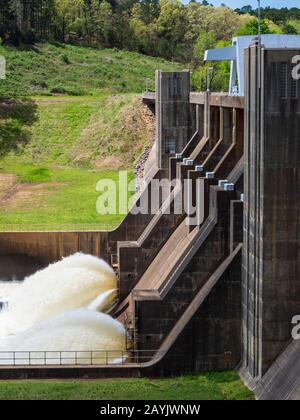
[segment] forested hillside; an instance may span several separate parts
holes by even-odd
[[[201,2],[192,1],[185,5],[179,0],[0,0],[0,38],[6,43],[22,46],[42,41],[47,41],[64,44],[72,44],[97,48],[117,48],[185,63],[193,70],[194,89],[204,89],[206,69],[203,63],[204,49],[227,45],[234,34],[245,35],[257,33],[257,11],[248,6],[235,10],[225,7],[213,7],[205,0]],[[264,33],[286,33],[293,34],[300,33],[300,9],[278,9],[266,8],[261,11],[263,17],[262,28]],[[211,87],[215,90],[225,90],[227,86],[228,72],[228,64],[216,65]]]

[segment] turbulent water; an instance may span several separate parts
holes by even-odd
[[[4,301],[8,299],[9,295],[10,295],[17,290],[21,283],[19,282],[1,282],[0,280],[0,301]]]
[[[39,364],[44,356],[37,352],[49,352],[47,356],[47,363],[57,364],[59,355],[51,352],[63,352],[63,363],[72,363],[77,362],[81,364],[90,363],[91,359],[93,363],[102,363],[103,359],[111,361],[120,359],[126,349],[125,329],[121,324],[103,312],[109,309],[116,296],[117,283],[115,274],[111,267],[102,260],[88,255],[76,254],[50,266],[25,279],[22,283],[0,283],[0,301],[8,303],[0,313],[0,352],[36,352],[33,358],[32,364]],[[25,364],[26,360],[21,358],[16,363]],[[4,353],[0,357],[0,364],[4,364],[3,357]],[[110,351],[109,355],[101,351]],[[91,355],[89,352],[96,352]]]

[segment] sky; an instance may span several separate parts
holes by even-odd
[[[256,7],[258,3],[257,4],[257,0],[208,0],[210,4],[213,4],[217,6],[221,5],[223,3],[230,7],[234,9],[236,8],[240,8],[246,5],[251,5]],[[262,7],[266,7],[269,6],[278,8],[285,7],[299,7],[300,9],[300,0],[261,0]],[[183,2],[188,3],[188,0],[186,0]]]

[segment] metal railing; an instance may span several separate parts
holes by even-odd
[[[139,363],[144,363],[149,361],[158,353],[154,350],[122,351],[119,350],[113,351],[98,350],[100,351],[10,351],[0,351],[0,369],[3,367],[30,366],[104,366],[131,365]]]

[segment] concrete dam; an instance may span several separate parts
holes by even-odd
[[[110,311],[111,316],[123,324],[126,337],[125,357],[113,364],[109,351],[100,363],[93,363],[93,353],[82,364],[73,359],[67,366],[60,360],[51,367],[44,365],[0,366],[0,378],[160,376],[212,370],[239,368],[244,379],[261,399],[274,398],[289,399],[300,398],[300,389],[295,372],[300,373],[300,362],[292,363],[297,357],[297,344],[292,338],[292,318],[300,312],[299,222],[300,206],[300,82],[292,76],[296,57],[300,55],[300,37],[281,36],[279,45],[274,48],[275,36],[266,36],[262,46],[240,37],[229,51],[220,51],[220,58],[232,60],[231,90],[239,79],[239,93],[190,92],[190,72],[156,72],[156,92],[145,94],[143,100],[156,114],[156,141],[145,167],[145,187],[134,206],[147,202],[148,212],[130,212],[116,230],[109,232],[68,232],[0,233],[0,277],[10,280],[31,275],[39,269],[79,252],[104,259],[116,271],[119,291],[117,304]],[[175,180],[167,196],[159,194],[158,211],[151,213],[153,181]],[[188,203],[181,212],[175,211],[187,195]],[[216,52],[208,52],[208,59],[218,59]],[[243,53],[233,57],[233,50],[238,51],[239,43]],[[297,48],[293,43],[297,37]]]

